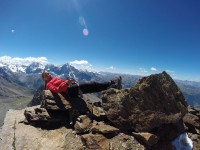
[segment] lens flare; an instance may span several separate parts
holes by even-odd
[[[88,29],[84,28],[83,30],[83,34],[84,36],[88,36],[89,34],[89,33]]]
[[[80,25],[85,27],[86,25],[85,20],[83,16],[81,16],[80,15],[79,20]]]
[[[83,25],[83,29],[84,28],[82,32],[84,36],[88,36],[89,34],[88,28],[87,27],[86,22],[83,16],[79,16],[79,22],[82,27]]]

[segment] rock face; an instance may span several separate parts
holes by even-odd
[[[189,137],[190,137],[193,142],[194,147],[192,148],[195,150],[195,149],[198,150],[200,149],[200,111],[191,107],[189,107],[188,110],[189,112],[185,115],[183,119],[185,127]]]
[[[2,132],[0,144],[0,149],[3,150],[25,150],[29,149],[36,150],[40,149],[47,150],[62,150],[66,149],[79,150],[83,145],[81,139],[74,133],[72,129],[68,129],[64,127],[61,127],[57,129],[51,130],[46,130],[29,125],[25,125],[22,121],[24,120],[24,110],[11,110],[7,113]]]
[[[146,148],[141,144],[131,135],[125,134],[121,132],[116,128],[110,125],[104,123],[100,121],[95,121],[92,123],[90,119],[86,115],[79,116],[80,119],[77,118],[74,128],[63,124],[60,126],[55,125],[56,121],[45,119],[51,117],[46,111],[39,114],[44,113],[44,117],[39,119],[36,117],[34,121],[24,123],[25,115],[24,117],[24,112],[33,112],[33,118],[37,113],[34,112],[40,110],[44,110],[36,106],[20,110],[10,110],[7,114],[1,134],[0,145],[0,150],[25,150],[29,149],[36,150],[40,149],[45,150],[89,150],[96,149],[100,150],[109,149],[121,149],[119,150],[134,149],[143,150]],[[37,118],[38,120],[36,125]],[[48,126],[51,125],[51,127]]]
[[[130,89],[120,90],[113,89],[107,90],[104,94],[102,98],[103,103],[103,107],[109,120],[115,125],[119,128],[123,130],[133,130],[139,132],[145,132],[150,131],[154,128],[164,124],[177,123],[187,112],[187,104],[180,90],[170,76],[166,72],[160,73],[162,74],[157,74],[142,78],[136,86]]]
[[[181,92],[168,74],[164,73],[152,75],[148,77],[142,78],[138,84],[130,89],[124,89],[120,90],[112,89],[105,90],[103,94],[102,100],[91,94],[87,94],[82,97],[70,99],[67,100],[62,94],[54,94],[47,90],[43,92],[41,105],[27,108],[23,110],[10,110],[7,114],[1,133],[0,140],[0,150],[25,150],[29,149],[36,150],[40,149],[47,150],[55,149],[58,150],[92,150],[96,149],[101,150],[136,150],[143,150],[147,149],[158,150],[175,150],[171,142],[182,133],[187,132],[189,136],[193,141],[194,146],[193,150],[200,150],[200,112],[193,108],[187,108],[187,105]]]

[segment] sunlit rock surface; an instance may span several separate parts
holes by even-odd
[[[80,149],[83,145],[81,141],[80,137],[75,134],[72,129],[68,129],[64,127],[63,127],[56,129],[50,130],[38,128],[35,127],[30,125],[26,125],[23,123],[19,123],[25,119],[24,114],[24,110],[9,110],[7,114],[4,123],[1,136],[0,147],[1,150],[25,150],[29,149],[36,150],[40,149],[47,150],[57,150],[72,149],[76,150]]]

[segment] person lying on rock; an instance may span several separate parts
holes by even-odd
[[[106,82],[102,83],[94,82],[78,84],[73,84],[75,83],[71,80],[64,80],[57,77],[53,77],[49,72],[45,70],[42,74],[42,77],[45,81],[45,89],[47,89],[55,93],[62,93],[66,95],[67,96],[71,97],[75,97],[79,96],[80,93],[83,94],[89,93],[98,92],[111,88],[121,89],[122,88],[121,83],[121,76],[117,79],[109,81],[111,82]]]

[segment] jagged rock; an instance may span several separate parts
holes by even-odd
[[[108,142],[106,137],[100,134],[94,134],[88,133],[90,134],[85,134],[81,136],[81,138],[85,146],[89,149],[98,149],[98,150],[102,149],[102,150],[107,148],[108,146]]]
[[[102,118],[106,116],[105,112],[102,107],[93,106],[93,112],[92,113],[96,116],[100,118]]]
[[[135,138],[136,137],[138,139],[140,139],[138,140],[145,144],[149,146],[151,146],[157,143],[159,139],[159,137],[153,134],[146,132],[139,132],[141,133],[132,132]]]
[[[30,122],[34,122],[40,120],[46,121],[51,120],[51,118],[48,113],[46,109],[42,108],[35,108],[33,111],[29,110],[25,110],[24,114],[25,116],[29,123]]]
[[[67,100],[65,96],[59,93],[58,94],[54,93],[49,90],[44,90],[44,97],[42,102],[41,105],[42,108],[37,108],[33,110],[25,110],[24,114],[29,124],[30,123],[36,126],[47,126],[51,125],[53,126],[57,123],[61,125],[65,124],[65,123],[69,122],[72,124],[80,115],[85,114],[89,114],[90,112],[90,117],[94,118],[92,119],[97,119],[99,116],[92,113],[89,108],[93,109],[94,105],[90,99],[91,96],[87,95],[84,95],[83,98],[79,97],[75,98],[71,98]],[[76,125],[76,129],[77,133],[87,132],[86,127],[86,122],[77,122]],[[99,107],[98,111],[99,110],[103,111]],[[83,119],[84,121],[87,119]],[[98,100],[100,99],[95,98]],[[98,102],[96,101],[93,103]]]
[[[72,108],[72,107],[71,103],[67,100],[66,99],[63,95],[59,93],[59,94],[54,93],[49,90],[45,90],[43,91],[44,93],[44,99],[42,100],[41,107],[46,109],[49,110],[61,110],[66,111]]]
[[[196,134],[188,133],[189,138],[193,141],[193,150],[199,150],[200,148],[200,135],[198,134]]]
[[[113,134],[114,133],[115,134],[119,132],[120,130],[119,129],[112,126],[104,123],[105,122],[98,122],[94,121],[93,124],[93,125],[91,129],[92,133],[108,134]]]
[[[69,114],[65,112],[59,111],[55,112],[54,110],[53,112],[44,108],[39,108],[39,106],[36,107],[30,108],[25,109],[24,114],[24,115],[26,118],[25,122],[26,124],[30,124],[36,126],[40,126],[40,127],[44,126],[48,126],[61,125],[67,121]]]
[[[200,118],[192,114],[189,113],[185,115],[183,119],[183,120],[185,124],[188,128],[189,132],[193,133],[197,133],[199,131],[195,129],[200,129]]]
[[[130,89],[120,90],[110,89],[105,92],[102,97],[103,107],[109,120],[119,128],[123,130],[134,130],[137,132],[147,132],[160,125],[165,124],[175,123],[179,121],[187,112],[187,104],[184,98],[182,93],[173,80],[166,72],[159,74],[151,75],[147,77],[142,78],[136,86]]]
[[[146,149],[145,146],[141,145],[134,137],[123,133],[121,133],[111,139],[110,143],[109,144],[110,149],[117,150],[144,150]]]
[[[200,111],[194,108],[190,107],[188,108],[189,112],[189,113],[184,116],[183,120],[185,124],[187,127],[188,136],[190,137],[193,142],[193,149],[195,150],[199,150],[200,148]]]
[[[200,117],[200,110],[198,110],[190,106],[188,108],[189,113],[190,113],[199,117]]]
[[[81,136],[81,138],[87,148],[90,149],[107,150],[105,149],[112,150],[143,150],[146,148],[138,142],[133,136],[127,135],[123,133],[120,133],[116,136],[108,138],[101,134],[93,134],[89,133],[91,134],[86,134]]]
[[[87,99],[85,95],[84,98],[84,99],[87,106],[90,112],[95,116],[92,117],[96,117],[94,118],[100,120],[104,120],[106,119],[106,115],[104,109],[103,109],[100,101],[91,102],[93,101],[90,97],[90,100],[87,96]],[[93,97],[94,99],[94,96]]]
[[[92,120],[86,115],[82,115],[78,117],[74,126],[74,128],[77,134],[78,133],[84,133],[89,132],[92,126]]]
[[[78,117],[74,126],[75,131],[79,134],[83,134],[91,131],[92,133],[97,134],[95,133],[106,134],[115,134],[119,133],[120,130],[110,125],[106,124],[103,122],[98,122],[94,120],[93,119],[93,124],[92,121],[87,115],[82,115]]]
[[[200,111],[194,108],[190,107],[188,107],[188,111],[190,111],[184,116],[183,120],[184,122],[187,126],[191,126],[190,125],[200,130]]]

